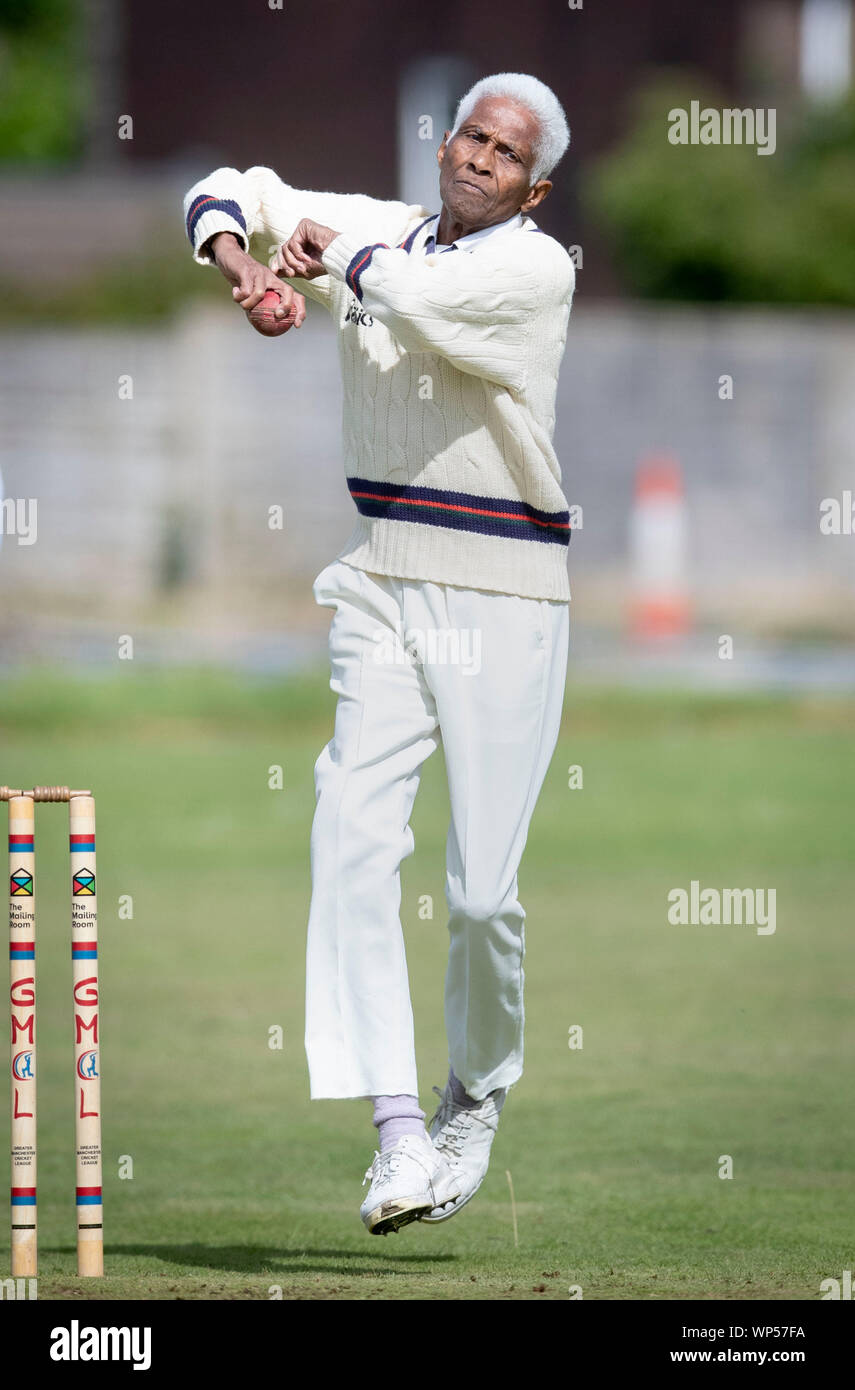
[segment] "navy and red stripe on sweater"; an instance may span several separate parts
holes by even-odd
[[[434,488],[388,483],[350,476],[346,481],[358,511],[363,515],[393,520],[401,520],[514,539],[525,539],[568,546],[570,538],[569,510],[551,513],[532,508],[528,503]]]

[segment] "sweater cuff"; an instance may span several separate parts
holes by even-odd
[[[361,276],[370,264],[375,251],[379,249],[390,249],[386,243],[377,243],[360,246],[355,238],[339,234],[322,255],[321,260],[326,270],[337,279],[343,281],[355,296],[362,302],[360,283]]]
[[[194,260],[201,264],[213,264],[213,258],[201,249],[212,236],[225,231],[233,233],[245,251],[249,251],[249,240],[245,219],[238,203],[230,199],[217,199],[213,196],[201,195],[189,206],[186,219],[186,231],[193,247]]]

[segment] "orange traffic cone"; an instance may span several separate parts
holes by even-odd
[[[687,521],[682,475],[678,461],[669,455],[648,455],[638,465],[631,529],[633,561],[633,584],[631,608],[631,624],[633,635],[644,640],[676,637],[689,630],[691,615],[686,582]]]

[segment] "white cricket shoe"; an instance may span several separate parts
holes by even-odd
[[[460,1195],[460,1184],[424,1130],[421,1135],[404,1135],[393,1148],[381,1153],[375,1153],[374,1161],[366,1173],[363,1185],[370,1180],[371,1185],[359,1212],[369,1233],[385,1235],[435,1210],[441,1210]]]
[[[446,1085],[445,1090],[433,1089],[440,1098],[440,1104],[430,1123],[430,1134],[435,1149],[446,1161],[449,1168],[458,1180],[460,1195],[450,1204],[435,1208],[421,1219],[431,1224],[451,1219],[478,1191],[488,1170],[491,1148],[507,1093],[505,1088],[497,1088],[475,1107],[466,1109],[455,1102],[450,1086]]]

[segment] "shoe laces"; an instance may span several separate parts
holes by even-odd
[[[398,1170],[401,1154],[400,1149],[392,1149],[382,1153],[375,1150],[374,1159],[371,1166],[367,1169],[362,1185],[363,1187],[371,1180],[375,1186],[381,1186],[389,1182]]]
[[[464,1143],[472,1127],[474,1118],[470,1110],[458,1106],[451,1095],[435,1086],[433,1090],[441,1098],[436,1118],[440,1123],[440,1131],[433,1142],[436,1149],[446,1155],[450,1154],[459,1157]]]

